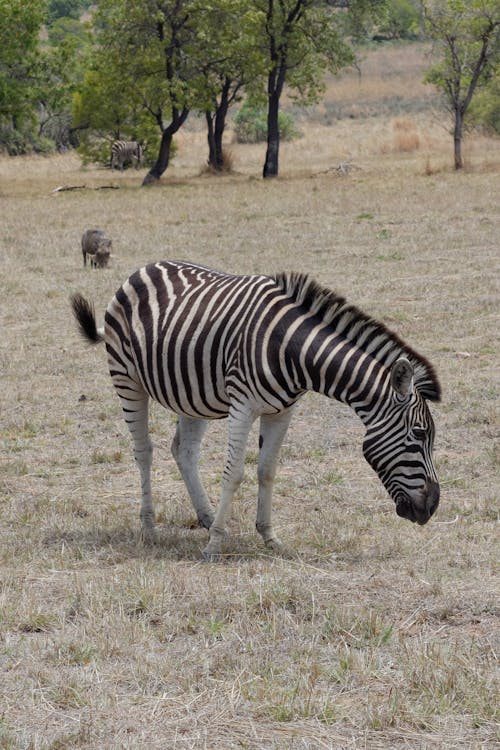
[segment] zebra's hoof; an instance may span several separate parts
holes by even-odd
[[[214,550],[210,548],[210,544],[201,552],[200,561],[206,563],[212,563],[221,561],[221,555],[220,550]]]
[[[276,537],[264,541],[266,548],[278,554],[283,553],[283,545],[281,541]]]
[[[157,542],[157,537],[156,532],[154,528],[144,528],[144,526],[141,530],[141,543],[145,546],[154,546]]]

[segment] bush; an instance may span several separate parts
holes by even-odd
[[[473,124],[484,128],[489,131],[500,135],[500,68],[498,68],[492,76],[485,87],[476,94],[471,103],[468,115],[468,120]]]
[[[377,38],[381,40],[386,39],[406,39],[413,40],[419,38],[422,34],[423,19],[421,9],[418,3],[413,0],[389,0],[387,5],[385,18],[378,30]]]
[[[265,142],[267,139],[267,114],[265,109],[248,104],[244,104],[236,114],[234,120],[237,141],[240,143],[254,143]],[[280,133],[280,138],[285,141],[289,141],[299,137],[302,135],[295,125],[293,118],[289,113],[283,112],[279,112],[278,121]]]
[[[10,156],[16,156],[34,153],[45,154],[49,154],[55,152],[55,143],[50,139],[36,134],[27,125],[25,129],[15,129],[5,123],[0,125],[0,152],[6,153]]]

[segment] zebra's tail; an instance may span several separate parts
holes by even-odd
[[[84,298],[82,295],[77,293],[71,297],[71,304],[74,316],[78,324],[80,333],[86,340],[93,344],[96,344],[104,341],[104,333],[103,329],[98,329],[96,323],[94,307],[92,303]]]

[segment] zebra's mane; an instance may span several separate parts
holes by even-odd
[[[441,396],[441,388],[434,369],[427,359],[422,356],[409,346],[395,333],[390,330],[383,324],[368,316],[358,308],[347,303],[345,299],[304,274],[295,272],[283,272],[274,275],[274,279],[283,292],[297,304],[305,308],[322,319],[336,330],[368,353],[372,351],[374,356],[388,368],[401,356],[405,356],[413,365],[415,386],[424,398],[434,401],[439,401]]]

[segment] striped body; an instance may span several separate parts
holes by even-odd
[[[110,366],[115,379],[121,370],[114,359],[115,351],[120,361],[127,362],[127,371],[134,369],[142,386],[149,396],[179,414],[212,419],[227,417],[231,404],[240,401],[250,404],[259,413],[273,413],[293,403],[303,390],[283,381],[281,387],[266,385],[265,373],[270,366],[262,346],[265,342],[266,311],[285,306],[286,300],[271,278],[264,276],[230,276],[199,267],[170,263],[158,263],[136,272],[118,291],[107,310],[105,327]],[[259,307],[254,304],[254,299],[259,299]]]
[[[432,460],[434,425],[425,399],[439,400],[439,385],[430,364],[396,336],[338,296],[300,274],[241,276],[229,275],[184,262],[159,262],[138,270],[121,286],[106,310],[104,335],[111,375],[133,437],[143,485],[143,522],[152,534],[152,510],[150,495],[151,446],[147,429],[147,404],[150,397],[180,415],[172,449],[201,522],[210,527],[210,541],[204,556],[218,555],[232,497],[242,478],[247,435],[255,418],[261,417],[257,527],[268,545],[279,544],[271,524],[271,495],[278,453],[297,399],[309,389],[351,405],[367,427],[363,453],[395,500],[398,514],[425,524],[438,505],[439,490]],[[200,482],[197,467],[201,437],[207,420],[228,417],[228,451],[221,494],[215,517]]]
[[[127,141],[119,140],[114,142],[113,142],[111,150],[111,169],[118,167],[121,171],[127,163],[135,162],[138,169],[142,164],[143,156],[143,150],[141,145],[135,141]]]

